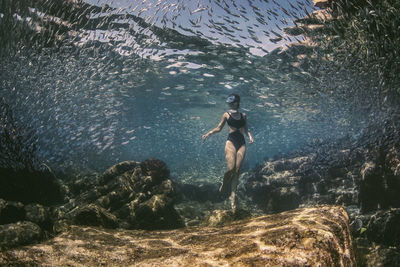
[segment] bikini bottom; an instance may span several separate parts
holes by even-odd
[[[235,131],[231,133],[228,136],[227,140],[231,141],[235,147],[236,151],[238,151],[239,150],[241,146],[245,144],[245,140],[243,134],[239,131]]]

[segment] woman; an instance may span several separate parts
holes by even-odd
[[[223,194],[230,193],[230,198],[232,210],[235,210],[235,194],[238,183],[239,171],[245,156],[246,149],[246,145],[243,133],[247,135],[249,139],[249,144],[253,143],[253,139],[252,136],[248,130],[247,123],[247,117],[245,113],[241,113],[238,111],[240,104],[240,97],[236,94],[230,94],[226,101],[231,109],[223,114],[220,122],[216,128],[207,133],[202,136],[203,142],[211,135],[221,131],[227,121],[229,128],[229,133],[225,148],[225,153],[227,164],[227,170],[224,175],[223,182],[219,190]]]

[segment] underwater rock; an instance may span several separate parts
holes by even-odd
[[[149,230],[154,229],[169,229],[182,227],[184,226],[183,221],[175,209],[170,199],[164,195],[155,195],[148,200],[140,204],[134,209],[136,217],[133,224],[134,228],[145,229]]]
[[[379,208],[383,203],[384,193],[383,195],[384,189],[384,177],[381,168],[377,166],[374,162],[369,162],[364,163],[362,167],[360,174],[361,174],[360,193],[360,199],[361,205],[363,212],[367,212],[375,210]]]
[[[380,266],[397,266],[395,265],[381,265],[385,262],[397,262],[399,251],[400,199],[398,195],[400,188],[400,158],[398,137],[398,132],[389,126],[373,133],[373,139],[368,135],[372,133],[364,133],[365,137],[360,138],[360,143],[353,145],[344,142],[336,144],[322,144],[306,153],[294,153],[283,158],[266,162],[258,168],[245,175],[244,184],[247,194],[266,212],[275,212],[291,208],[291,206],[306,207],[317,204],[344,205],[350,214],[352,225],[352,234],[356,237],[366,240],[366,244],[359,246],[358,250],[360,266],[373,266],[370,262],[376,262]],[[306,160],[301,155],[307,155]],[[292,195],[287,194],[292,191]]]
[[[393,207],[400,207],[400,198],[398,195],[400,191],[400,150],[394,145],[388,152],[385,157],[385,165],[387,166],[386,183],[386,187],[385,194],[387,205]]]
[[[174,185],[169,178],[169,170],[164,162],[157,159],[151,158],[143,162],[125,161],[113,166],[108,169],[92,183],[92,187],[85,191],[82,185],[75,191],[80,193],[74,200],[72,206],[75,210],[67,210],[65,215],[61,214],[60,219],[66,219],[74,224],[102,226],[108,228],[115,228],[118,220],[119,227],[131,229],[166,229],[175,228],[183,226],[183,222],[176,210],[175,211],[174,205],[177,195]],[[116,219],[104,220],[104,218],[110,218],[114,215]]]
[[[203,226],[221,226],[226,225],[234,221],[246,219],[251,217],[251,213],[249,211],[241,209],[236,209],[235,211],[229,210],[214,210],[210,212],[207,213],[201,224]]]
[[[183,197],[182,201],[195,201],[203,203],[204,202],[209,201],[213,202],[217,202],[221,201],[221,197],[219,192],[218,189],[219,189],[218,185],[214,184],[207,183],[203,183],[201,184],[179,184],[177,185],[179,192],[179,194]]]
[[[65,181],[65,183],[68,189],[69,194],[73,195],[71,196],[76,196],[81,194],[82,193],[91,189],[98,183],[97,178],[98,180],[98,176],[94,174],[88,174],[76,178],[70,181]]]
[[[6,224],[13,223],[24,220],[26,215],[25,213],[24,206],[21,202],[6,201],[2,199],[0,199],[0,224]]]
[[[206,215],[205,222],[202,224],[209,226],[220,226],[225,225],[230,222],[234,221],[234,214],[232,211],[228,210],[213,210],[207,217]]]
[[[104,209],[93,204],[87,205],[75,208],[69,215],[71,218],[72,223],[77,225],[98,226],[108,228],[117,228],[118,224],[116,217],[105,210]]]
[[[375,147],[374,150],[379,151],[373,160],[365,162],[361,169],[360,196],[360,201],[363,212],[368,212],[380,209],[387,209],[391,207],[400,207],[400,199],[397,194],[400,190],[400,154],[395,144],[393,146],[386,149],[383,147],[381,148]]]
[[[389,247],[378,245],[372,245],[365,257],[366,260],[363,266],[371,267],[382,266],[400,266],[400,251],[398,248],[394,247]]]
[[[366,227],[366,234],[369,240],[382,244],[393,246],[400,246],[400,208],[394,208],[389,210],[379,211],[373,215],[372,215],[368,224]]]
[[[300,194],[303,193],[311,194],[315,192],[301,192],[300,185],[301,174],[296,171],[312,159],[312,157],[296,157],[298,158],[287,159],[268,162],[257,171],[250,173],[246,180],[245,184],[246,192],[251,195],[254,201],[260,205],[260,207],[269,212],[279,212],[299,207],[301,200]]]
[[[30,221],[36,224],[42,228],[43,229],[50,231],[52,231],[52,223],[53,225],[52,215],[49,207],[46,207],[39,204],[29,204],[24,207],[26,215],[25,219],[26,221]]]
[[[63,203],[65,200],[66,195],[61,183],[51,172],[45,171],[14,170],[13,170],[0,168],[0,198],[6,200],[22,202],[24,204],[33,203],[37,203],[48,206]]]
[[[300,209],[273,215],[269,215],[241,221],[237,221],[221,227],[191,227],[183,229],[156,231],[126,230],[113,230],[88,227],[72,226],[70,230],[58,236],[43,243],[4,251],[0,251],[0,265],[6,265],[10,263],[21,265],[42,265],[62,266],[78,264],[84,266],[126,266],[130,265],[139,266],[256,266],[356,266],[349,227],[347,214],[343,208],[335,206],[318,206],[312,208]]]
[[[25,205],[19,202],[0,200],[0,223],[1,231],[6,231],[10,230],[10,233],[2,232],[0,239],[6,243],[10,241],[10,246],[24,245],[36,242],[39,240],[39,236],[46,235],[53,232],[53,226],[54,222],[50,208],[37,204],[29,204]]]
[[[360,171],[362,165],[366,158],[364,149],[341,149],[333,149],[322,152],[311,153],[307,156],[294,156],[266,162],[253,171],[248,173],[245,178],[245,185],[246,192],[265,212],[278,212],[295,208],[318,204],[327,204],[336,205],[355,206],[359,206],[359,186],[361,178]]]
[[[385,244],[380,244],[370,241],[365,237],[360,237],[354,238],[354,245],[357,251],[356,253],[357,265],[358,266],[374,267],[379,266],[400,266],[400,250],[398,247],[383,245]]]
[[[25,221],[14,223],[12,224],[0,225],[0,247],[12,247],[25,245],[34,243],[40,241],[42,237],[42,232],[41,228],[37,225],[31,222]]]
[[[125,161],[114,165],[108,169],[104,172],[100,179],[100,183],[106,183],[118,176],[123,174],[133,169],[140,164],[139,162],[129,161]]]

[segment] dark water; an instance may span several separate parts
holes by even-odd
[[[38,158],[54,169],[67,170],[103,170],[115,163],[125,160],[143,160],[150,157],[160,158],[168,164],[174,176],[182,180],[197,181],[213,181],[222,175],[225,166],[224,149],[227,130],[211,137],[203,144],[200,136],[215,127],[226,109],[225,97],[234,91],[242,96],[241,109],[248,114],[250,128],[256,142],[248,147],[244,170],[251,168],[267,158],[296,149],[316,140],[335,139],[345,137],[356,138],[373,112],[368,105],[373,97],[358,94],[355,87],[362,86],[354,73],[344,72],[317,78],[309,72],[311,68],[282,68],[284,62],[275,55],[279,49],[286,49],[295,39],[280,30],[293,25],[293,20],[314,10],[310,0],[288,1],[178,1],[85,1],[92,6],[74,4],[62,12],[55,2],[42,0],[41,6],[30,3],[19,2],[19,9],[3,8],[1,17],[3,42],[0,81],[1,96],[10,107],[20,127],[34,131],[38,137],[36,142]]]

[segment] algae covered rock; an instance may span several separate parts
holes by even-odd
[[[202,224],[209,226],[221,226],[231,222],[234,221],[234,214],[232,211],[228,210],[213,210],[207,217],[206,215],[205,222]]]
[[[107,228],[117,228],[118,224],[116,217],[105,210],[104,209],[93,204],[87,205],[75,208],[70,214],[71,218],[73,224],[80,225],[99,226]]]
[[[40,241],[42,237],[42,232],[41,228],[37,225],[31,222],[27,221],[22,221],[24,222],[19,222],[10,224],[0,225],[0,247],[12,247],[30,244]]]
[[[160,160],[152,158],[142,162],[126,161],[115,165],[106,170],[95,182],[92,181],[93,186],[87,190],[79,190],[80,193],[74,201],[74,209],[66,212],[64,216],[60,216],[62,220],[65,216],[71,223],[81,225],[100,226],[108,228],[112,228],[119,227],[133,229],[166,229],[175,228],[183,226],[183,222],[174,207],[175,200],[177,195],[174,185],[169,178],[169,170],[164,162]]]
[[[242,220],[246,218],[250,218],[251,217],[251,213],[249,211],[241,209],[236,209],[235,211],[229,210],[221,210],[217,209],[209,212],[206,215],[202,223],[200,224],[203,226],[222,226],[227,225],[233,221]]]
[[[400,208],[393,208],[388,210],[379,211],[372,215],[370,220],[366,228],[366,233],[369,240],[382,244],[393,246],[400,246]]]
[[[365,262],[365,266],[371,267],[380,266],[400,266],[400,251],[398,248],[394,247],[389,247],[377,245],[373,245],[370,249],[369,253],[365,256],[366,260]]]
[[[49,231],[52,231],[53,220],[51,212],[49,207],[43,206],[39,204],[29,204],[24,206],[26,217],[25,215],[25,220],[30,221],[36,224],[42,228]]]
[[[170,199],[162,195],[155,195],[148,200],[140,204],[135,208],[135,212],[136,218],[134,225],[137,226],[134,228],[147,229],[165,229],[181,227],[183,226],[183,222],[179,215],[172,204]]]
[[[25,205],[19,202],[0,200],[0,244],[3,246],[16,246],[34,243],[40,240],[42,236],[52,232],[53,221],[50,210],[49,208],[38,204],[29,204]]]
[[[350,206],[359,204],[359,197],[360,169],[362,164],[365,159],[365,150],[359,149],[350,150],[346,149],[339,150],[327,147],[324,151],[318,151],[305,156],[296,154],[287,158],[268,161],[246,175],[245,187],[247,193],[259,207],[268,212],[279,212],[296,208],[301,207],[319,204],[341,205]]]
[[[246,191],[260,207],[267,211],[274,212],[278,212],[298,208],[302,200],[300,196],[309,195],[315,193],[310,190],[310,187],[304,186],[302,169],[313,160],[313,156],[308,157],[297,157],[289,159],[283,159],[270,162],[267,162],[257,170],[249,174],[245,183]],[[313,177],[308,177],[309,183],[315,183]]]
[[[41,244],[0,252],[0,265],[6,265],[11,262],[20,265],[64,266],[69,265],[96,266],[104,265],[109,266],[356,266],[348,220],[347,212],[341,207],[335,206],[317,206],[312,208],[301,209],[239,221],[235,221],[224,226],[218,227],[191,227],[182,229],[150,231],[136,230],[115,230],[76,226],[72,226],[70,230],[56,237]]]

